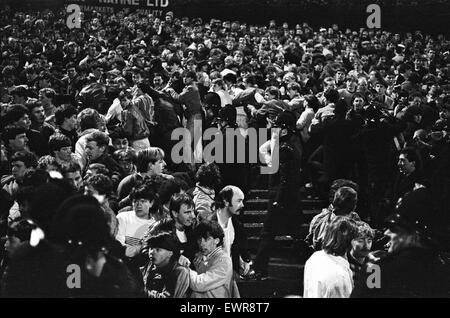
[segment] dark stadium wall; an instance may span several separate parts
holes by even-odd
[[[177,16],[200,17],[204,19],[216,18],[224,20],[236,20],[251,23],[266,24],[269,20],[274,19],[279,23],[286,21],[292,26],[298,23],[307,22],[314,27],[324,26],[326,27],[336,23],[342,28],[358,29],[366,26],[366,20],[369,14],[365,11],[368,4],[375,3],[381,6],[381,25],[383,29],[402,32],[418,30],[433,34],[449,32],[450,20],[450,0],[423,0],[419,1],[403,0],[361,0],[357,1],[341,0],[190,0],[20,0],[0,0],[0,4],[9,4],[13,7],[33,10],[43,8],[61,8],[64,4],[75,3],[82,4],[88,9],[107,7],[116,9],[125,8],[132,10],[139,9],[154,12],[156,16],[161,15],[168,11],[173,11]]]

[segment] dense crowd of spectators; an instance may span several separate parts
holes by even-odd
[[[369,254],[373,241],[382,242],[386,218],[396,212],[390,219],[390,252],[413,247],[428,250],[442,250],[435,240],[444,241],[449,205],[450,42],[443,36],[434,37],[420,33],[395,34],[381,30],[342,30],[336,25],[314,31],[307,23],[257,26],[235,21],[177,18],[171,11],[161,18],[136,13],[104,15],[96,12],[82,13],[80,29],[68,29],[63,12],[24,13],[1,10],[0,48],[1,132],[1,203],[2,235],[6,240],[1,263],[2,296],[48,296],[239,297],[237,279],[262,279],[268,274],[252,269],[245,230],[238,219],[247,195],[254,185],[256,167],[273,164],[273,142],[280,136],[273,133],[275,127],[288,131],[295,164],[288,166],[300,177],[282,200],[289,201],[299,196],[329,200],[330,205],[312,220],[306,241],[315,252],[305,265],[305,297],[350,297],[360,268],[370,261],[380,261],[379,253]],[[198,128],[194,122],[202,120],[203,128],[218,127],[217,134],[234,127],[245,141],[248,128],[266,128],[271,140],[255,150],[246,142],[246,153],[259,152],[258,163],[177,163],[172,157],[172,130],[184,126],[192,135]],[[382,295],[446,294],[448,290],[434,290],[433,276],[429,287],[405,290],[403,280]],[[67,268],[75,263],[81,270],[82,288],[66,287]],[[197,147],[189,142],[183,151],[187,158],[198,158]],[[276,192],[286,179],[286,166],[282,166],[280,179],[273,178]],[[360,286],[355,290],[357,296],[373,296]],[[402,232],[404,214],[413,226]],[[435,254],[427,254],[426,259],[435,261]]]

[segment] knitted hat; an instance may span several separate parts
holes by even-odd
[[[162,232],[154,236],[149,239],[148,244],[150,248],[162,248],[166,250],[171,251],[177,254],[180,250],[179,242],[174,238],[172,234],[166,232]]]

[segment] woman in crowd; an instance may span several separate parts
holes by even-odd
[[[323,244],[323,249],[314,253],[308,260],[305,265],[304,276],[304,288],[303,297],[308,298],[348,298],[352,292],[353,286],[353,275],[347,257],[347,253],[351,248],[351,243],[353,239],[357,238],[358,230],[356,223],[351,219],[345,216],[337,216],[332,223],[328,225]]]

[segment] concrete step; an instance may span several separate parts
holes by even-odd
[[[256,222],[254,223],[244,223],[244,228],[250,229],[255,228],[262,229],[264,224],[262,223],[264,222]],[[301,232],[305,230],[305,229],[308,230],[309,226],[309,224],[302,224],[301,228],[298,230]]]
[[[267,209],[269,200],[267,199],[252,199],[245,201],[245,209],[252,210],[265,210]]]
[[[259,167],[255,167],[254,171],[253,169],[253,174],[250,179],[249,186],[250,189],[267,189],[269,182],[269,175],[261,174],[260,173],[260,169]]]
[[[252,237],[260,237],[261,233],[264,223],[262,222],[255,222],[253,223],[245,223],[243,224],[249,239]],[[307,234],[309,229],[309,224],[303,223],[299,229],[299,234],[301,238],[306,237]],[[282,236],[289,233],[279,233],[281,237]]]
[[[275,237],[275,242],[292,242],[293,240],[291,236],[287,235],[279,235]],[[259,241],[260,237],[258,236],[249,236],[248,239],[250,241]]]
[[[240,221],[243,223],[251,223],[264,222],[267,214],[267,210],[247,210],[242,213],[239,217]],[[311,222],[312,218],[316,215],[320,213],[322,211],[319,209],[315,209],[311,210],[303,210],[302,212],[304,216],[304,222],[307,223]]]
[[[262,215],[266,215],[268,211],[264,210],[247,210],[240,216]],[[305,215],[315,215],[321,212],[321,209],[307,209],[309,210],[304,210],[301,212]]]
[[[248,196],[250,200],[251,199],[268,199],[275,194],[273,193],[275,192],[265,189],[258,189],[254,190],[251,190]]]
[[[261,222],[257,222],[253,223],[245,223],[243,224],[245,229],[248,236],[258,236],[260,235],[263,228],[263,223]]]
[[[263,199],[259,198],[257,199],[250,199],[245,202],[245,206],[246,210],[264,210],[268,209],[269,199]],[[304,199],[300,202],[302,202],[302,207],[304,210],[308,210],[321,209],[327,206],[327,202],[323,200],[308,199]]]
[[[283,254],[281,249],[275,249],[270,259],[268,266],[268,279],[264,281],[246,280],[239,280],[237,281],[241,296],[246,297],[258,298],[261,297],[283,297],[287,295],[298,294],[302,293],[303,274],[304,268],[304,262],[299,262],[297,258],[293,255],[293,250],[284,250]],[[287,238],[281,237],[277,237],[278,240],[282,240]],[[256,255],[252,255],[253,261]]]
[[[279,260],[275,258],[271,258],[268,270],[268,279],[263,281],[247,280],[238,280],[237,283],[242,298],[281,298],[290,295],[303,295],[303,280],[304,264],[288,264],[283,260]]]
[[[266,189],[253,189],[255,190],[250,190],[248,194],[247,195],[247,199],[268,199],[272,198],[275,194],[276,192]],[[315,196],[309,189],[301,188],[299,191],[299,195],[305,199],[310,196],[312,197],[308,199],[318,200],[322,200],[318,198],[314,198]]]
[[[275,241],[272,256],[277,257],[288,258],[296,256],[292,254],[295,250],[293,245],[294,241],[292,237],[287,235],[280,235],[275,237]],[[256,254],[260,245],[260,239],[261,241],[260,235],[256,235],[248,237],[248,248],[251,254]],[[302,238],[306,237],[307,230],[302,237]]]
[[[243,298],[253,298],[257,299],[266,298],[283,298],[289,295],[303,295],[303,288],[302,279],[279,279],[278,277],[270,276],[269,275],[269,279],[264,281],[241,281],[237,282],[238,288],[242,299]]]

